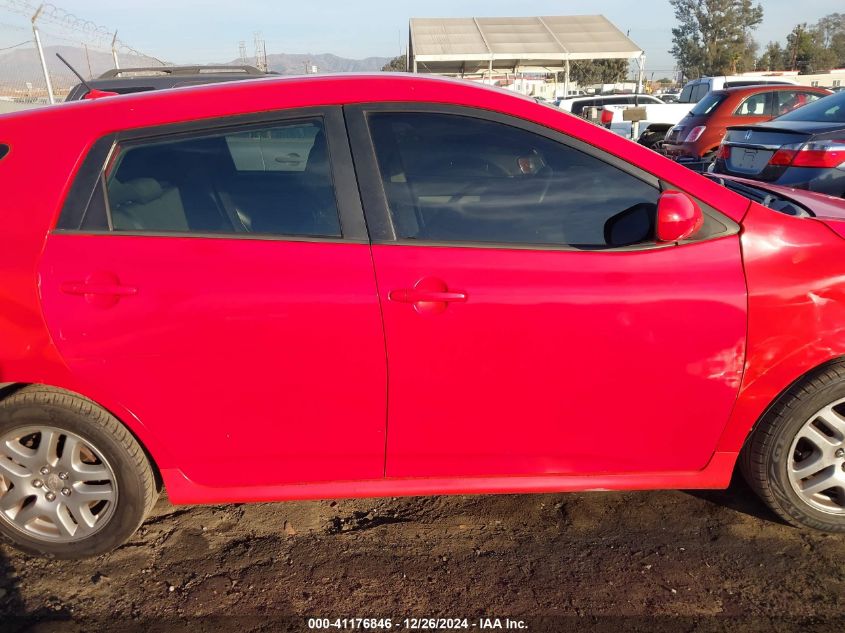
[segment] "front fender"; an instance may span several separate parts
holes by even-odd
[[[834,360],[845,357],[845,241],[825,224],[815,219],[790,217],[752,202],[743,223],[741,245],[748,289],[748,330],[746,363],[737,403],[718,445],[718,451],[738,451],[757,421],[787,388],[812,370]]]

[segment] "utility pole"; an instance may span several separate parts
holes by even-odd
[[[790,67],[790,70],[796,70],[796,66],[797,56],[798,47],[801,35],[801,25],[797,25],[795,30],[796,36],[793,45],[793,49]]]
[[[246,44],[243,40],[239,42],[239,56],[241,64],[246,65],[247,63]]]
[[[115,69],[120,69],[119,62],[117,51],[117,31],[115,31],[112,41],[111,46],[111,50]]]
[[[87,62],[89,79],[93,79],[92,67],[91,66],[89,51],[87,43],[83,42],[83,45]]]
[[[38,29],[36,25],[36,22],[42,11],[44,5],[43,4],[38,7],[35,13],[31,18],[32,26],[36,47],[38,51],[43,73],[45,78],[46,87],[49,103],[54,105],[55,101],[51,79],[49,74],[45,57]]]
[[[256,66],[261,72],[268,72],[268,67],[266,55],[266,45],[259,30],[254,33],[254,42]]]

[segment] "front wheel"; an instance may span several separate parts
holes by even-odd
[[[155,479],[148,459],[133,435],[112,415],[87,399],[63,390],[41,386],[28,386],[0,401],[0,534],[26,553],[64,559],[86,558],[110,551],[126,541],[140,525],[157,498]]]
[[[845,363],[837,363],[817,371],[787,391],[763,418],[744,448],[740,462],[744,476],[751,486],[778,515],[791,524],[831,532],[845,532]]]

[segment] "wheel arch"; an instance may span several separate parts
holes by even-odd
[[[50,387],[63,390],[72,395],[87,400],[106,411],[122,424],[138,443],[150,464],[154,475],[157,492],[161,492],[163,488],[163,479],[161,473],[161,467],[158,461],[154,456],[143,436],[137,432],[138,424],[128,424],[125,419],[132,416],[128,411],[123,415],[95,399],[77,391],[58,385],[54,385],[46,383],[12,382],[0,383],[0,402],[23,389],[29,387]]]

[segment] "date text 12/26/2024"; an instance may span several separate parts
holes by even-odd
[[[464,618],[322,618],[316,617],[307,619],[308,630],[342,630],[383,631],[395,629],[402,630],[436,631],[459,630],[528,630],[528,625],[524,620],[492,617]]]

